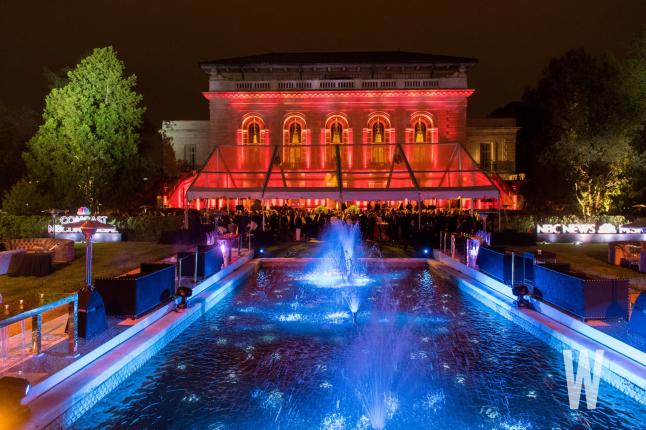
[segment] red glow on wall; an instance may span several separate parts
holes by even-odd
[[[363,90],[347,91],[321,91],[291,92],[287,91],[277,92],[273,91],[269,92],[265,91],[231,91],[227,92],[219,91],[211,91],[203,92],[203,96],[209,100],[216,98],[239,99],[275,99],[340,98],[394,98],[429,97],[469,97],[476,91],[473,89],[438,89],[436,90],[375,90],[367,91]]]

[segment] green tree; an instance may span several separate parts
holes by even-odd
[[[516,116],[520,129],[517,139],[518,166],[528,177],[523,191],[530,206],[533,210],[580,207],[579,196],[573,192],[572,172],[556,161],[555,153],[566,159],[570,157],[562,148],[571,148],[577,142],[599,154],[604,154],[602,142],[624,141],[631,135],[635,122],[636,111],[634,100],[624,84],[624,65],[610,55],[594,56],[581,49],[568,51],[563,55],[550,61],[537,85],[525,91],[521,102],[514,102],[493,112],[491,116]],[[580,158],[574,163],[580,165],[586,159]],[[596,169],[591,169],[589,173],[595,174]],[[615,161],[609,160],[611,166]]]
[[[646,27],[634,41],[630,55],[626,63],[625,76],[626,92],[633,97],[636,113],[636,119],[634,132],[632,136],[632,144],[637,154],[632,164],[631,175],[632,180],[628,196],[625,203],[625,209],[630,210],[635,204],[642,205],[646,202]]]
[[[542,160],[557,168],[562,169],[579,206],[581,213],[584,217],[596,216],[608,212],[611,207],[614,197],[619,196],[629,182],[629,169],[635,154],[628,138],[613,135],[595,137],[579,138],[565,138],[553,145],[551,151],[543,155]]]
[[[4,193],[2,204],[3,210],[12,215],[40,215],[42,211],[51,208],[51,198],[46,194],[42,193],[38,183],[36,181],[27,179],[21,179],[8,191]]]
[[[42,124],[28,144],[28,150],[23,156],[31,175],[45,188],[51,190],[62,206],[86,204],[96,208],[102,201],[114,199],[115,184],[128,179],[123,173],[131,172],[138,156],[138,130],[142,121],[142,96],[135,91],[136,75],[125,76],[125,68],[112,47],[96,49],[67,74],[67,82],[62,86],[53,88],[46,98]]]

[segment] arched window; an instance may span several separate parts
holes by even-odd
[[[265,127],[264,119],[258,114],[251,113],[243,116],[241,127],[238,130],[238,144],[264,144],[268,143],[267,140],[268,131]]]
[[[343,140],[342,135],[343,137],[343,129],[342,125],[338,122],[334,122],[331,126],[330,128],[331,138],[331,143],[334,144],[341,144]]]
[[[438,148],[434,145],[427,145],[425,144],[438,143],[438,130],[435,126],[435,121],[433,115],[427,112],[416,112],[411,115],[410,123],[410,127],[406,129],[406,138],[405,153],[411,163],[430,167],[435,167],[438,161],[437,156]]]
[[[331,113],[326,118],[325,125],[321,132],[321,142],[327,144],[321,146],[319,155],[321,167],[330,168],[335,165],[335,158],[336,150],[326,145],[344,145],[352,142],[352,130],[349,126],[349,123],[346,115],[342,113]],[[348,166],[352,166],[353,155],[352,148],[342,149],[341,154]]]
[[[301,144],[302,140],[301,135],[301,126],[297,123],[295,122],[290,125],[289,130],[289,142],[292,144]]]
[[[258,123],[254,122],[253,122],[249,125],[248,130],[248,139],[250,144],[259,144],[260,142],[260,127]]]
[[[379,121],[378,121],[373,125],[372,130],[373,143],[384,143],[385,138],[384,137],[385,129],[383,123]]]
[[[414,143],[425,143],[426,141],[426,134],[427,128],[425,123],[421,121],[421,117],[418,117],[418,121],[414,124],[414,140],[413,138]]]
[[[379,168],[389,164],[394,152],[391,144],[394,140],[394,130],[391,126],[389,115],[384,112],[376,112],[369,115],[367,127],[364,130],[364,144],[375,144],[375,147],[369,145],[363,148],[363,164],[365,168],[373,167],[374,168]]]
[[[328,114],[325,125],[325,143],[330,144],[345,144],[349,142],[349,134],[350,132],[347,117],[343,113]]]
[[[242,121],[240,127],[237,131],[237,144],[240,146],[237,150],[237,159],[238,167],[246,169],[259,169],[262,165],[263,152],[266,152],[266,148],[259,147],[269,142],[268,136],[269,134],[261,115],[254,113],[248,113],[242,117]],[[249,148],[248,145],[255,146],[257,148]]]
[[[427,112],[416,112],[411,115],[410,128],[406,128],[406,143],[438,143],[438,135],[433,116]]]
[[[309,144],[309,138],[310,134],[306,124],[304,115],[297,113],[291,113],[285,119],[283,125],[283,146],[281,158],[284,167],[289,168],[309,168],[310,160],[308,153],[309,149],[304,145]]]

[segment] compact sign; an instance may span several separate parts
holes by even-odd
[[[589,242],[607,242],[625,240],[646,240],[646,228],[641,228],[618,226],[610,223],[606,223],[599,225],[586,223],[574,224],[537,224],[536,229],[538,241],[559,242],[568,242],[572,241]]]
[[[75,241],[83,241],[83,235],[80,228],[71,228],[66,226],[66,225],[87,220],[96,221],[107,224],[107,216],[75,215],[68,216],[63,216],[59,217],[59,224],[48,226],[48,232],[55,235],[57,238],[74,240]],[[94,242],[106,242],[121,241],[121,234],[117,231],[116,226],[108,229],[98,229],[93,238]],[[78,213],[82,213],[79,209]]]

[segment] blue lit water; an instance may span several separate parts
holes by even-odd
[[[368,267],[369,281],[353,287],[341,287],[311,275],[294,266],[267,265],[197,322],[75,423],[77,429],[114,428],[142,429],[165,428],[198,429],[401,429],[644,429],[646,407],[630,399],[602,380],[596,409],[587,411],[583,394],[580,410],[569,409],[562,354],[510,321],[504,319],[422,265],[408,268],[402,266]],[[355,324],[350,308],[359,303]]]

